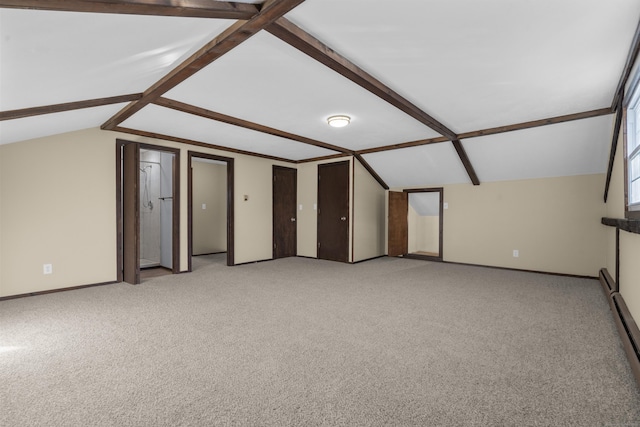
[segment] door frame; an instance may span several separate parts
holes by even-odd
[[[173,185],[172,194],[172,274],[180,273],[180,232],[179,228],[180,220],[180,150],[175,148],[161,146],[116,138],[116,210],[117,226],[117,281],[121,283],[124,279],[123,268],[124,270],[124,237],[123,210],[123,167],[121,155],[123,147],[128,144],[137,144],[139,150],[144,149],[167,152],[174,154],[172,177]],[[138,247],[140,240],[140,231],[138,228],[137,233]],[[139,269],[139,260],[137,260],[138,266]]]
[[[273,164],[272,169],[272,242],[273,246],[272,251],[272,258],[276,260],[276,249],[275,245],[276,241],[276,226],[275,197],[276,193],[275,189],[276,185],[275,176],[276,170],[282,170],[293,171],[294,186],[296,191],[295,198],[294,214],[295,222],[295,229],[293,247],[294,254],[290,256],[297,256],[297,211],[298,213],[297,204],[297,169]]]
[[[402,190],[406,193],[414,193],[439,192],[439,256],[435,257],[431,256],[414,254],[406,254],[405,257],[407,258],[427,260],[434,261],[443,261],[443,212],[444,208],[443,195],[443,187],[439,187],[435,188],[408,189]]]
[[[235,266],[234,255],[234,159],[232,158],[192,151],[188,151],[187,155],[188,161],[188,262],[188,272],[192,272],[193,242],[193,174],[192,166],[193,157],[226,162],[227,172],[227,262],[227,266]]]

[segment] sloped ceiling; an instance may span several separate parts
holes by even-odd
[[[391,3],[366,0],[277,0],[264,7],[260,1],[235,2],[177,1],[171,6],[160,0],[88,1],[0,0],[0,145],[94,126],[205,144],[297,163],[340,154],[355,155],[389,187],[408,187],[572,175],[605,172],[618,90],[633,57],[640,11],[638,0],[537,0],[397,0]],[[326,117],[346,113],[353,121],[341,130],[327,126]]]

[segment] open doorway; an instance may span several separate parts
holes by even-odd
[[[234,265],[233,208],[233,159],[224,157],[188,151],[188,224],[189,272],[194,270],[194,257],[196,267],[204,264],[219,263],[230,266]]]
[[[443,188],[427,188],[425,189],[405,190],[401,192],[395,191],[389,191],[388,242],[388,255],[439,261],[443,260]]]
[[[442,228],[443,222],[442,211],[443,207],[442,198],[442,188],[437,189],[405,190],[408,194],[408,209],[407,216],[408,228],[407,257],[442,260]]]
[[[132,284],[139,284],[143,278],[179,272],[179,150],[170,148],[121,140],[117,140],[116,145],[117,216],[118,222],[118,267],[117,275],[118,281],[125,281]]]

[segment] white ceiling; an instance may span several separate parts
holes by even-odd
[[[397,0],[391,3],[366,0],[307,0],[285,16],[457,133],[610,107],[640,15],[639,0]],[[230,20],[0,9],[0,111],[49,105],[143,92],[186,58],[235,22]],[[436,132],[263,30],[164,95],[175,100],[351,150],[359,150],[440,136]],[[481,182],[605,172],[613,117],[609,115],[462,141]],[[151,105],[124,122],[121,126],[298,161],[333,154],[333,151]],[[471,181],[451,143],[447,142],[397,150],[378,152],[362,156],[390,187],[430,186]],[[123,105],[112,105],[0,122],[0,145],[104,124]],[[340,130],[326,126],[326,116],[342,113],[353,117],[352,125]]]

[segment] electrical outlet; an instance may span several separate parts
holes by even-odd
[[[513,257],[518,258],[519,256],[519,250],[515,249],[513,251]]]
[[[443,204],[443,209],[448,209],[448,204],[449,203],[445,202]]]
[[[53,272],[52,268],[52,264],[43,264],[43,274],[46,275],[52,274]]]
[[[202,210],[206,210],[206,203],[203,203],[202,206]]]

